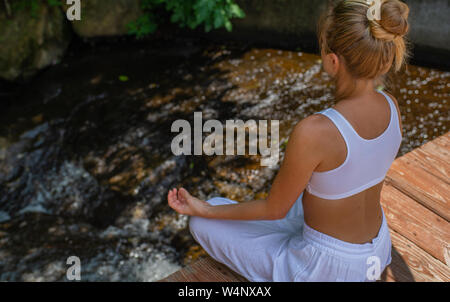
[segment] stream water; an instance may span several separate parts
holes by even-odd
[[[306,116],[333,105],[333,89],[317,55],[285,50],[252,48],[241,44],[219,44],[188,40],[181,40],[151,45],[106,45],[83,48],[68,55],[63,62],[44,71],[31,82],[16,89],[13,103],[0,113],[0,281],[66,281],[67,257],[78,256],[81,260],[81,276],[83,281],[155,281],[164,277],[205,254],[188,233],[186,216],[178,215],[167,206],[166,195],[170,187],[183,185],[201,199],[220,195],[242,201],[264,197],[277,170],[261,166],[258,156],[173,156],[170,147],[172,138],[171,123],[177,119],[193,120],[193,111],[203,111],[203,119],[280,120],[281,151],[293,125]],[[407,72],[394,78],[392,92],[398,99],[403,118],[404,138],[399,156],[448,131],[449,113],[450,73],[421,67],[409,66]]]

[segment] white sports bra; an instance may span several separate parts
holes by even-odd
[[[336,110],[332,108],[325,109],[316,113],[322,114],[326,116],[335,124],[345,141],[347,148],[347,156],[344,162],[338,167],[329,171],[319,172],[313,172],[306,189],[310,193],[321,198],[328,199],[338,199],[347,197],[358,193],[381,182],[385,177],[398,152],[402,139],[399,120],[396,106],[390,97],[380,90],[376,90],[385,96],[390,106],[390,121],[388,126],[384,132],[379,136],[373,139],[368,140],[360,137],[348,121]]]

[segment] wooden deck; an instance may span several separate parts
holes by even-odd
[[[392,243],[392,262],[382,275],[381,281],[450,281],[450,185],[450,131],[448,133],[433,140],[395,160],[387,175],[381,196],[381,203],[385,212],[390,230]],[[164,282],[237,282],[246,280],[223,265],[210,258],[204,258],[162,280]]]

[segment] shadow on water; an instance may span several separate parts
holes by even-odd
[[[80,256],[84,280],[142,280],[149,281],[158,280],[206,253],[192,239],[187,228],[187,217],[175,213],[165,204],[168,188],[183,185],[204,200],[219,195],[242,201],[264,197],[267,193],[276,170],[260,167],[258,156],[172,156],[170,145],[175,134],[170,131],[173,120],[184,119],[193,124],[193,111],[201,111],[204,119],[280,120],[280,139],[284,142],[295,124],[303,118],[332,104],[332,87],[327,76],[322,72],[319,57],[305,53],[282,50],[254,48],[240,44],[205,43],[200,40],[177,39],[148,44],[126,44],[83,46],[67,56],[61,64],[47,69],[30,83],[13,87],[3,93],[9,95],[9,104],[0,116],[0,280],[65,280],[66,258],[73,255]],[[447,131],[449,119],[441,113],[448,112],[449,73],[411,66],[408,72],[394,83],[394,91],[404,115],[404,140],[400,155]]]

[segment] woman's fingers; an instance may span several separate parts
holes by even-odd
[[[185,202],[184,200],[180,200],[179,195],[178,197],[179,191],[175,188],[168,191],[168,203],[170,207],[176,211],[181,214],[183,214],[183,207]]]
[[[184,188],[180,188],[180,190],[178,192],[178,199],[184,202],[188,202],[192,197],[189,192],[185,189]]]
[[[173,197],[177,197],[177,189],[174,188],[174,189],[169,190],[169,195]]]
[[[186,200],[184,194],[184,189],[182,188],[181,187],[179,191],[178,189],[178,195],[177,195],[179,200],[184,202]]]
[[[169,190],[168,195],[168,200],[171,201],[172,201],[174,194],[173,193],[173,189],[171,190]]]
[[[171,205],[172,209],[175,205],[176,207],[177,199],[176,189],[171,189],[173,190],[169,190],[168,195],[168,201],[170,207]]]

